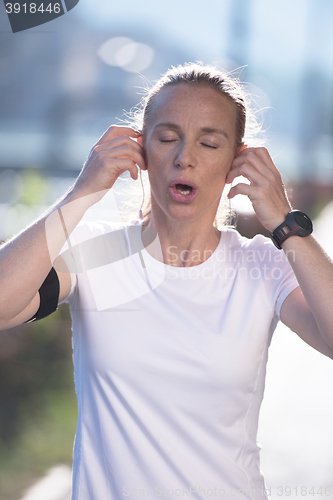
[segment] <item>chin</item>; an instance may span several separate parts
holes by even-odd
[[[179,222],[192,222],[197,220],[208,212],[204,211],[201,211],[194,207],[195,206],[185,205],[187,206],[171,207],[167,214],[172,220]]]

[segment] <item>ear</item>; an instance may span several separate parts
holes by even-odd
[[[243,151],[248,147],[246,144],[242,143],[237,148],[236,153],[233,159],[233,160],[239,156],[242,152]],[[233,162],[232,160],[228,173],[232,170]],[[228,174],[227,175],[228,177]]]
[[[143,138],[142,134],[136,139],[138,144],[143,148]],[[141,169],[143,170],[147,170],[147,166],[146,161],[145,151],[143,151],[143,154],[146,166],[144,166],[146,167]],[[140,130],[139,132],[141,132]]]
[[[247,144],[242,143],[237,149],[236,157],[241,154],[241,152],[245,150],[248,147]]]

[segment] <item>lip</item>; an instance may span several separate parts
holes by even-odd
[[[187,179],[179,178],[177,178],[171,182],[169,186],[171,195],[174,200],[175,201],[181,203],[192,203],[196,197],[198,193],[198,189],[195,183]],[[178,184],[182,184],[190,186],[192,190],[190,194],[185,195],[179,192],[176,188],[177,183]]]

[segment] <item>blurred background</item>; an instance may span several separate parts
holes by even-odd
[[[215,63],[229,70],[242,69],[235,72],[246,84],[262,122],[268,148],[283,176],[293,206],[304,211],[316,220],[316,235],[328,253],[333,256],[332,218],[333,214],[333,2],[329,0],[183,0],[154,1],[80,0],[79,4],[67,14],[47,24],[15,34],[11,32],[4,5],[0,3],[0,241],[5,241],[31,222],[68,189],[78,174],[92,146],[110,124],[119,122],[140,100],[143,88],[171,66],[186,62]],[[67,306],[62,306],[50,319],[0,332],[0,499],[69,500],[71,455],[76,423],[76,406],[71,361],[71,328]],[[260,422],[259,439],[262,446],[262,468],[271,498],[309,496],[313,498],[333,497],[333,361],[315,352],[284,327],[279,325],[270,348],[266,393]],[[246,199],[238,197],[233,206],[238,215],[238,228],[246,237],[262,231]],[[47,473],[54,495],[27,489]],[[103,207],[110,217],[118,217],[113,199]]]

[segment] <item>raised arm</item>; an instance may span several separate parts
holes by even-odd
[[[281,243],[282,251],[285,251],[300,286],[288,295],[282,304],[280,316],[282,321],[312,347],[333,359],[333,309],[332,305],[333,289],[333,263],[313,236],[309,235],[305,237],[295,236],[290,237]],[[265,148],[250,148],[242,151],[234,160],[232,168],[227,177],[227,182],[231,183],[238,176],[242,175],[250,181],[250,185],[240,183],[230,189],[229,199],[238,194],[244,194],[249,197],[259,220],[268,231],[272,232],[285,221],[287,215],[291,210],[291,206],[285,192],[281,177],[268,152]]]
[[[34,223],[0,248],[0,329],[10,328],[31,319],[40,307],[40,296],[38,292],[67,238],[83,217],[87,209],[100,200],[113,185],[119,175],[128,170],[133,179],[137,179],[138,173],[137,164],[140,168],[145,169],[142,147],[135,141],[141,134],[128,127],[121,127],[111,126],[92,149],[82,170],[74,184],[58,203],[51,207],[49,211]],[[66,298],[70,291],[70,274],[57,271],[60,285],[60,291],[59,300]]]

